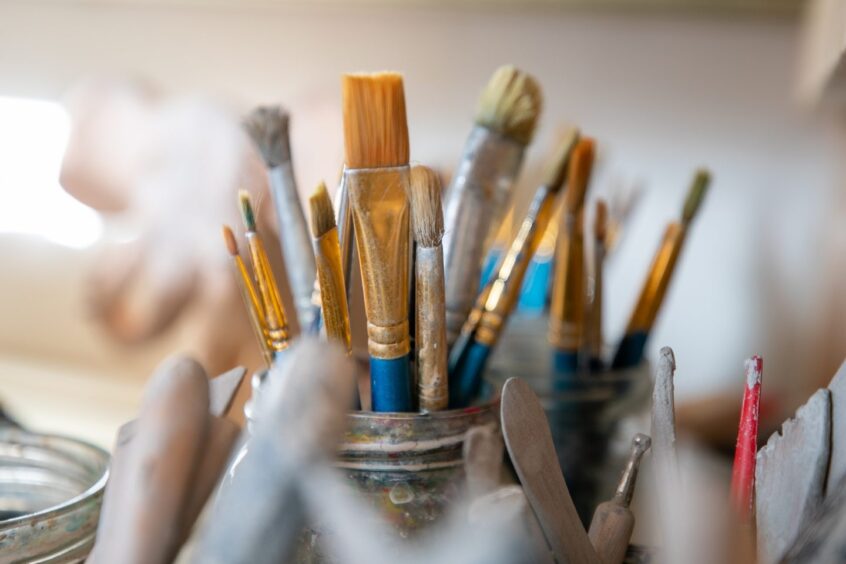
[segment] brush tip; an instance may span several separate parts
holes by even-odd
[[[342,77],[342,99],[346,165],[351,168],[376,168],[408,165],[409,160],[408,132],[403,80],[401,74],[389,72],[367,74],[347,74]]]
[[[557,143],[551,158],[544,173],[544,185],[550,188],[552,192],[557,193],[563,185],[566,178],[568,164],[580,134],[576,128],[567,128],[561,135]]]
[[[245,227],[248,232],[256,232],[256,225],[255,216],[249,193],[245,190],[240,190],[238,194],[241,214]]]
[[[601,242],[605,241],[607,234],[608,212],[608,208],[606,202],[602,199],[598,199],[596,202],[595,216],[594,221],[594,236],[596,241]]]
[[[683,224],[689,224],[697,213],[706,194],[711,181],[711,175],[709,171],[705,169],[699,169],[695,175],[687,195],[683,210],[682,218]]]
[[[497,68],[480,96],[475,120],[477,124],[498,132],[526,146],[531,142],[542,107],[542,96],[540,87],[533,77],[511,65],[507,65]]]
[[[322,180],[309,198],[309,205],[310,209],[312,234],[314,238],[319,238],[337,226],[331,200],[325,184]]]
[[[568,168],[568,178],[565,199],[565,206],[568,212],[572,214],[576,213],[583,207],[586,194],[588,189],[595,156],[595,141],[590,138],[580,138],[573,149]]]
[[[272,168],[290,161],[289,118],[289,113],[279,106],[262,106],[253,110],[244,120],[244,127],[258,148],[267,166]]]
[[[411,168],[410,187],[410,200],[412,219],[412,226],[415,240],[420,246],[429,248],[439,246],[444,234],[444,225],[441,198],[441,185],[438,175],[430,168],[423,166],[415,166]]]
[[[233,257],[239,254],[237,242],[234,234],[232,229],[227,225],[222,225],[222,231],[223,237],[228,251]]]

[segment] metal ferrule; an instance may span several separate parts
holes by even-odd
[[[347,169],[344,174],[356,238],[356,247],[359,257],[367,322],[368,346],[371,357],[382,359],[393,359],[407,355],[410,351],[408,314],[409,270],[409,206],[407,200],[407,191],[409,179],[409,166],[374,169]]]
[[[502,331],[505,322],[517,303],[525,274],[532,259],[543,238],[544,233],[554,211],[555,195],[549,187],[543,186],[536,193],[530,205],[528,213],[508,251],[500,261],[496,270],[496,278],[490,283],[477,302],[474,310],[482,309],[476,329],[476,340],[490,347],[495,345]]]
[[[344,279],[341,267],[341,256],[337,228],[333,228],[313,241],[320,292],[320,299],[323,315],[323,320],[327,336],[343,344],[349,354],[351,350],[351,339],[348,307]]]
[[[275,205],[279,226],[279,236],[287,273],[301,331],[308,329],[313,322],[313,309],[311,305],[311,298],[315,276],[315,265],[308,228],[297,190],[291,162],[290,161],[269,169],[269,175],[272,198]]]
[[[347,189],[345,169],[344,173],[341,178],[336,198],[335,207],[337,211],[337,226],[341,253],[342,267],[342,271],[347,288],[347,298],[349,301],[349,287],[351,283],[351,270],[353,263],[354,237],[353,224]]]
[[[559,237],[556,250],[556,262],[551,305],[549,335],[551,344],[559,350],[578,351],[582,346],[584,338],[585,296],[585,281],[583,247],[582,213],[570,214],[565,212],[562,216],[562,226],[559,231]]]
[[[651,446],[651,438],[645,434],[638,433],[633,440],[630,455],[617,487],[613,500],[616,503],[624,507],[628,507],[632,500],[635,488],[637,476],[641,459],[645,453]]]
[[[649,331],[653,325],[665,295],[683,244],[686,230],[682,224],[674,222],[668,225],[660,246],[651,266],[650,270],[627,328],[627,333],[644,332]]]
[[[444,218],[446,229],[443,243],[445,262],[445,278],[448,343],[454,343],[476,299],[483,261],[494,234],[503,216],[513,183],[521,165],[525,147],[511,139],[477,125],[472,131],[465,145],[464,152],[446,195]]]
[[[447,352],[444,311],[443,251],[441,245],[427,248],[418,245],[416,249],[415,282],[416,305],[415,350],[417,361],[419,403],[422,410],[432,411],[446,409],[448,405],[447,366]]]

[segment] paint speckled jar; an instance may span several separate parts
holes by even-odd
[[[652,380],[648,364],[644,363],[630,370],[580,375],[577,387],[564,391],[557,390],[553,381],[552,352],[547,340],[547,318],[539,316],[516,316],[511,320],[492,360],[486,377],[498,386],[511,377],[520,377],[527,381],[538,396],[546,412],[561,468],[581,519],[587,526],[597,504],[612,497],[629,449],[631,438],[637,432],[649,432],[648,419]]]
[[[0,521],[0,562],[83,563],[93,547],[103,494],[108,474],[109,454],[103,450],[84,442],[64,437],[32,433],[14,428],[0,428],[0,510],[3,514]]]

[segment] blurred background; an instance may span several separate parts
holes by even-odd
[[[145,380],[163,356],[185,350],[201,357],[211,371],[256,355],[220,352],[233,315],[246,316],[216,289],[217,276],[230,277],[218,224],[236,207],[215,180],[237,168],[224,161],[241,146],[207,148],[190,154],[208,176],[193,173],[135,183],[123,159],[135,148],[137,130],[157,141],[150,161],[163,168],[170,146],[200,144],[258,104],[281,103],[292,111],[292,152],[301,191],[307,195],[321,178],[333,185],[343,163],[339,75],[350,71],[391,69],[404,72],[413,159],[450,174],[470,129],[478,94],[495,68],[511,62],[536,76],[544,89],[545,108],[517,194],[515,218],[522,216],[557,127],[573,122],[599,141],[599,163],[590,196],[604,195],[619,186],[644,188],[622,243],[608,265],[604,326],[612,343],[621,335],[666,223],[678,216],[694,168],[708,166],[715,180],[693,232],[650,342],[650,358],[665,344],[674,347],[678,364],[676,387],[679,404],[739,406],[744,359],[757,352],[765,358],[765,403],[775,424],[829,379],[846,355],[846,300],[839,291],[846,272],[846,232],[842,166],[846,137],[839,105],[840,52],[846,39],[846,15],[839,1],[763,0],[381,0],[306,3],[283,0],[5,0],[0,3],[0,401],[13,416],[38,429],[73,434],[110,447],[115,426],[134,415]],[[60,172],[74,118],[103,112],[97,131],[119,131],[87,147],[116,170],[112,185],[125,186],[125,195],[74,193],[73,170]],[[160,309],[154,329],[140,335],[102,319],[119,271],[155,270],[133,294],[133,316]],[[237,171],[233,183],[262,182]],[[180,103],[199,109],[187,119]]]

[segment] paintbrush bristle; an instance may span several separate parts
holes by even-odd
[[[279,106],[264,106],[257,108],[250,113],[244,121],[244,127],[258,148],[268,168],[272,168],[290,161],[289,118],[289,114]]]
[[[254,211],[251,202],[250,194],[245,190],[240,190],[238,195],[239,197],[240,210],[245,227],[248,232],[256,232],[256,224]]]
[[[608,212],[606,202],[602,199],[598,199],[596,202],[595,216],[594,221],[594,236],[596,241],[601,244],[605,241],[607,233]]]
[[[315,239],[321,237],[332,229],[336,227],[336,221],[331,199],[328,193],[325,183],[321,181],[309,199],[312,235]]]
[[[440,245],[444,234],[444,225],[441,198],[441,183],[436,173],[430,168],[423,166],[415,166],[411,169],[410,186],[410,200],[413,232],[415,241],[422,247],[430,248]]]
[[[683,208],[682,221],[685,225],[690,223],[695,216],[704,198],[711,180],[710,172],[704,169],[700,169],[696,173],[690,188]]]
[[[223,225],[222,230],[223,235],[229,254],[236,257],[239,253],[237,242],[234,234],[231,228],[227,225]]]
[[[578,140],[579,134],[577,128],[569,128],[564,133],[559,140],[551,159],[544,174],[544,185],[548,187],[552,193],[557,193],[563,185],[566,178],[568,165],[574,148]]]
[[[567,212],[572,214],[576,213],[583,207],[586,194],[589,184],[594,161],[595,149],[595,141],[590,138],[580,138],[574,149],[569,162],[567,186],[564,205]]]
[[[402,76],[398,73],[382,72],[370,74],[347,74],[342,77],[342,96],[346,165],[350,168],[381,168],[407,165],[409,161],[409,144],[405,101]]]
[[[483,91],[479,100],[475,120],[477,124],[498,132],[526,146],[531,142],[542,107],[542,94],[539,86],[533,77],[508,64],[496,70]]]

